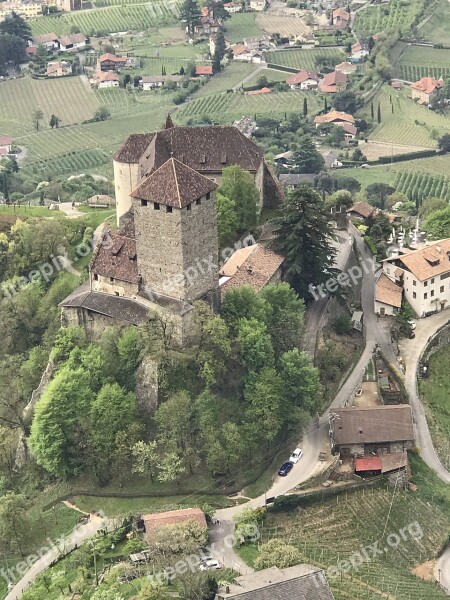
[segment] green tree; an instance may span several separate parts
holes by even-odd
[[[263,569],[271,567],[276,567],[280,569],[291,567],[302,562],[302,555],[296,547],[289,544],[280,539],[274,538],[261,545],[260,552],[255,562],[255,569]]]
[[[49,123],[51,129],[56,128],[58,128],[59,122],[59,118],[53,114],[52,113]]]
[[[168,595],[166,591],[160,588],[156,588],[149,582],[144,582],[140,589],[139,593],[135,598],[135,600],[171,600],[172,597]]]
[[[366,195],[369,203],[376,207],[383,209],[385,208],[386,201],[389,196],[393,194],[396,190],[391,186],[387,184],[383,183],[376,183],[369,185],[366,189]]]
[[[241,286],[241,287],[227,290],[223,296],[221,310],[221,315],[227,324],[233,336],[236,336],[239,328],[239,323],[241,319],[254,319],[265,322],[267,306],[262,297],[250,286]]]
[[[18,37],[22,40],[27,41],[31,38],[31,29],[27,21],[16,12],[12,12],[11,14],[7,15],[4,20],[0,24],[0,33]]]
[[[363,153],[361,149],[357,147],[354,151],[352,155],[352,160],[354,161],[363,162],[367,161],[367,158]]]
[[[222,178],[217,193],[222,195],[230,199],[234,202],[238,224],[238,231],[243,232],[251,230],[255,227],[257,220],[257,207],[259,206],[260,196],[254,180],[251,174],[238,166],[230,166],[223,170]]]
[[[311,291],[310,286],[325,284],[328,280],[336,275],[336,270],[332,267],[336,253],[331,243],[333,236],[333,229],[329,222],[329,214],[320,195],[309,186],[302,184],[288,196],[280,211],[280,215],[273,222],[277,236],[272,243],[272,248],[276,251],[285,256],[285,267],[289,278],[295,290],[305,299]]]
[[[32,119],[34,127],[38,132],[40,127],[40,122],[43,118],[43,113],[41,109],[36,109],[33,113]]]
[[[164,443],[173,444],[181,453],[185,453],[187,448],[191,446],[194,440],[193,406],[192,399],[186,391],[180,391],[161,404],[155,414],[155,421],[158,427],[158,433],[160,438]]]
[[[152,482],[154,481],[156,470],[159,460],[158,445],[155,440],[150,442],[138,441],[133,445],[131,449],[133,465],[132,466],[132,472],[144,476],[149,475]]]
[[[381,106],[379,102],[377,112],[377,120],[380,125],[382,119],[381,110]]]
[[[353,115],[360,107],[362,103],[360,99],[356,95],[353,91],[349,90],[344,91],[336,94],[333,97],[332,103],[335,110],[347,113]]]
[[[226,372],[226,361],[231,353],[231,341],[228,326],[220,316],[216,315],[208,319],[202,326],[202,338],[203,342],[199,350],[197,358],[197,362],[200,368],[200,375],[209,388],[220,382],[221,376]]]
[[[179,483],[182,475],[186,472],[183,461],[176,452],[169,452],[163,456],[158,465],[159,470],[158,479],[161,482],[175,482]]]
[[[450,151],[450,134],[446,133],[441,136],[438,140],[438,146],[441,151],[446,153]]]
[[[450,238],[450,207],[433,212],[428,215],[423,223],[423,228],[427,233],[430,240],[438,240],[446,238]]]
[[[308,113],[308,104],[306,96],[304,99],[303,106],[303,116],[306,117],[307,117]]]
[[[218,587],[217,580],[207,573],[197,572],[192,572],[188,570],[185,574],[179,576],[178,580],[180,587],[180,596],[181,600],[214,600]]]
[[[349,208],[353,205],[353,199],[352,195],[349,191],[345,190],[338,190],[329,196],[326,200],[326,206]]]
[[[320,404],[320,380],[318,370],[312,365],[311,360],[307,354],[296,348],[285,353],[281,358],[280,371],[280,376],[283,383],[283,397],[290,407],[298,407],[312,415],[316,413]]]
[[[30,525],[29,516],[29,508],[27,500],[24,495],[12,492],[8,492],[0,498],[0,537],[4,548],[8,548],[9,552],[19,552],[23,558],[25,552],[24,541],[29,531]]]
[[[301,173],[319,173],[324,167],[325,163],[324,159],[317,149],[311,137],[306,135],[302,138],[301,142],[293,151],[292,157],[290,161],[290,167],[291,169]]]
[[[240,358],[242,363],[249,372],[260,371],[265,367],[274,366],[274,353],[271,338],[267,331],[266,325],[254,319],[242,319],[239,323],[237,339]]]
[[[200,17],[200,14],[197,2],[196,0],[184,0],[180,10],[180,16],[181,20],[185,27],[188,34],[192,37],[195,35],[195,27]]]
[[[342,189],[350,191],[353,196],[361,190],[361,183],[356,179],[352,177],[344,176],[335,179],[335,189],[338,190]]]
[[[104,586],[99,588],[95,590],[95,591],[91,596],[91,600],[125,600],[124,596],[119,592],[115,586],[111,587],[112,586]]]
[[[190,554],[195,553],[201,546],[205,546],[208,541],[208,534],[207,527],[203,526],[197,521],[190,520],[185,522],[167,525],[156,532],[154,540],[154,544],[161,553]]]
[[[95,112],[93,117],[94,121],[104,121],[108,120],[111,116],[110,112],[108,108],[104,106],[100,106]]]
[[[234,200],[217,192],[216,196],[217,206],[217,223],[219,238],[219,243],[222,248],[228,243],[232,241],[236,238],[238,225],[238,218],[236,212],[236,206]]]
[[[221,61],[225,55],[226,49],[226,43],[223,31],[221,29],[216,33],[215,45],[215,49],[213,57],[213,72],[216,73],[220,72],[221,68]]]
[[[133,467],[133,448],[141,434],[141,426],[136,422],[125,429],[118,432],[116,436],[115,445],[112,461],[112,474],[117,480],[121,488],[128,477]]]
[[[255,424],[260,436],[268,442],[273,441],[284,423],[287,416],[287,407],[283,406],[283,385],[280,377],[277,373],[274,368],[265,367],[257,373],[252,373],[249,377],[244,392],[244,396],[248,404],[246,415],[250,422]]]
[[[428,197],[423,200],[421,206],[419,210],[419,218],[424,219],[432,212],[441,210],[445,209],[448,205],[447,201],[443,199],[435,197]]]

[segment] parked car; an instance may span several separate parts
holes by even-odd
[[[408,323],[411,329],[411,330],[415,330],[416,328],[416,321],[412,320],[409,320]]]
[[[295,464],[298,462],[303,455],[303,450],[299,448],[296,448],[292,453],[289,459],[289,462],[291,462]]]
[[[202,563],[199,568],[199,570],[203,571],[217,569],[221,569],[221,564],[216,560],[211,558],[207,558],[204,562],[203,560]]]
[[[294,465],[295,464],[289,461],[287,462],[285,462],[280,468],[278,472],[278,475],[283,476],[287,476],[289,472],[290,472]]]

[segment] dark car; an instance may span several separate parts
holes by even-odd
[[[280,468],[278,472],[278,475],[282,476],[286,476],[290,472],[294,465],[292,462],[285,462]]]

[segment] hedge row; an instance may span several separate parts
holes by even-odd
[[[382,156],[376,161],[370,161],[374,163],[387,164],[393,162],[399,162],[417,159],[420,158],[425,158],[434,156],[438,153],[433,149],[425,150],[390,156]]]

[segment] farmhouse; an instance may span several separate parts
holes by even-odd
[[[346,75],[349,75],[354,74],[357,70],[357,65],[349,62],[344,62],[335,66],[335,71],[340,72]]]
[[[122,68],[127,65],[128,61],[128,57],[122,57],[116,56],[110,53],[102,55],[99,59],[100,70],[103,71],[112,71],[110,70],[118,71]]]
[[[334,71],[333,72],[326,74],[319,86],[319,90],[323,93],[336,93],[342,91],[346,88],[347,82],[347,77],[343,72]]]
[[[332,111],[324,115],[320,115],[315,117],[314,122],[316,124],[316,128],[323,124],[332,123],[330,124],[340,125],[345,123],[354,124],[355,121],[353,116],[349,114],[343,112],[337,111]]]
[[[242,285],[251,286],[257,292],[270,283],[278,282],[281,278],[282,270],[282,265],[285,258],[260,244],[255,244],[237,250],[225,263],[219,272],[219,283],[222,292],[229,289],[244,286]]]
[[[228,3],[224,3],[224,9],[231,14],[232,13],[242,12],[242,3],[229,2]]]
[[[268,50],[271,46],[271,37],[268,35],[259,36],[249,37],[244,38],[243,41],[245,47],[250,50]]]
[[[263,61],[263,53],[256,50],[250,50],[245,46],[241,44],[236,45],[231,47],[233,54],[233,58],[236,60],[243,60],[248,62],[252,62],[259,63]]]
[[[341,8],[336,8],[338,9],[333,10],[332,17],[332,25],[339,29],[345,29],[349,25],[350,19],[350,15],[345,9]]]
[[[53,50],[58,48],[58,36],[53,32],[50,33],[36,36],[35,35],[32,39],[33,44],[36,46],[42,45],[46,47],[47,50]]]
[[[106,88],[119,87],[120,80],[119,76],[116,72],[112,71],[104,72],[106,71],[98,71],[94,73],[91,81],[93,85],[100,89]]]
[[[251,10],[258,11],[263,11],[267,8],[268,4],[268,0],[250,0],[249,6]]]
[[[319,80],[318,76],[316,72],[307,70],[303,70],[298,73],[294,74],[287,78],[286,82],[290,87],[292,89],[303,89],[301,90],[317,89]]]
[[[412,98],[418,100],[419,104],[423,104],[426,105],[430,104],[433,99],[436,95],[438,91],[443,85],[443,80],[441,79],[437,80],[431,77],[425,77],[420,80],[412,84],[411,85],[412,94]]]
[[[49,62],[47,65],[47,70],[46,72],[48,77],[60,77],[73,74],[70,63],[66,61],[62,61],[60,62]]]
[[[157,533],[166,526],[194,521],[206,529],[207,525],[205,515],[201,509],[197,508],[190,508],[158,513],[149,514],[141,516],[144,523],[145,530],[144,537],[148,543],[153,542]]]
[[[272,567],[247,575],[237,577],[232,584],[226,585],[218,589],[216,600],[298,600],[335,600],[322,570],[304,564],[282,569]]]
[[[212,76],[213,74],[213,69],[212,65],[197,65],[195,68],[195,76],[206,77]]]
[[[0,149],[2,149],[6,152],[4,153],[8,153],[12,152],[13,139],[11,137],[7,136],[0,136]]]
[[[442,310],[450,305],[450,239],[447,239],[431,243],[418,250],[405,252],[383,261],[383,270],[386,276],[403,289],[404,296],[419,317],[423,316],[428,312],[436,310]]]
[[[374,216],[375,216],[376,212],[376,208],[365,202],[361,201],[355,203],[352,207],[347,210],[348,217],[352,218],[361,222],[367,225]]]
[[[214,17],[212,11],[210,11],[204,6],[206,14],[202,15],[199,20],[195,26],[196,33],[203,35],[208,36],[213,33],[217,33],[220,29],[220,24]]]
[[[286,173],[288,174],[280,174],[279,177],[280,184],[287,189],[294,189],[303,183],[307,183],[313,185],[316,175],[312,174]]]
[[[351,53],[352,61],[355,62],[359,62],[368,56],[369,56],[370,52],[369,48],[367,44],[362,44],[359,42],[354,43],[351,48]]]
[[[374,310],[377,315],[384,316],[391,316],[397,314],[401,306],[402,302],[403,290],[383,272],[379,277],[376,283],[375,293]]]
[[[382,454],[403,452],[412,449],[414,440],[413,424],[411,407],[407,404],[398,404],[396,405],[382,405],[374,407],[364,408],[349,407],[332,410],[330,414],[330,430],[331,442],[333,451],[339,452],[342,457],[358,457],[372,454]]]
[[[356,126],[351,123],[345,122],[341,123],[335,123],[343,129],[344,129],[345,135],[345,140],[351,140],[355,138],[358,133],[358,130]]]
[[[173,82],[179,87],[181,83],[185,78],[183,76],[171,75],[163,75],[161,76],[144,76],[140,79],[139,84],[139,88],[145,91],[156,89],[161,87],[168,82]]]
[[[87,43],[87,37],[82,33],[77,33],[79,34],[74,34],[63,36],[57,38],[58,49],[63,52],[72,52],[84,49]]]

